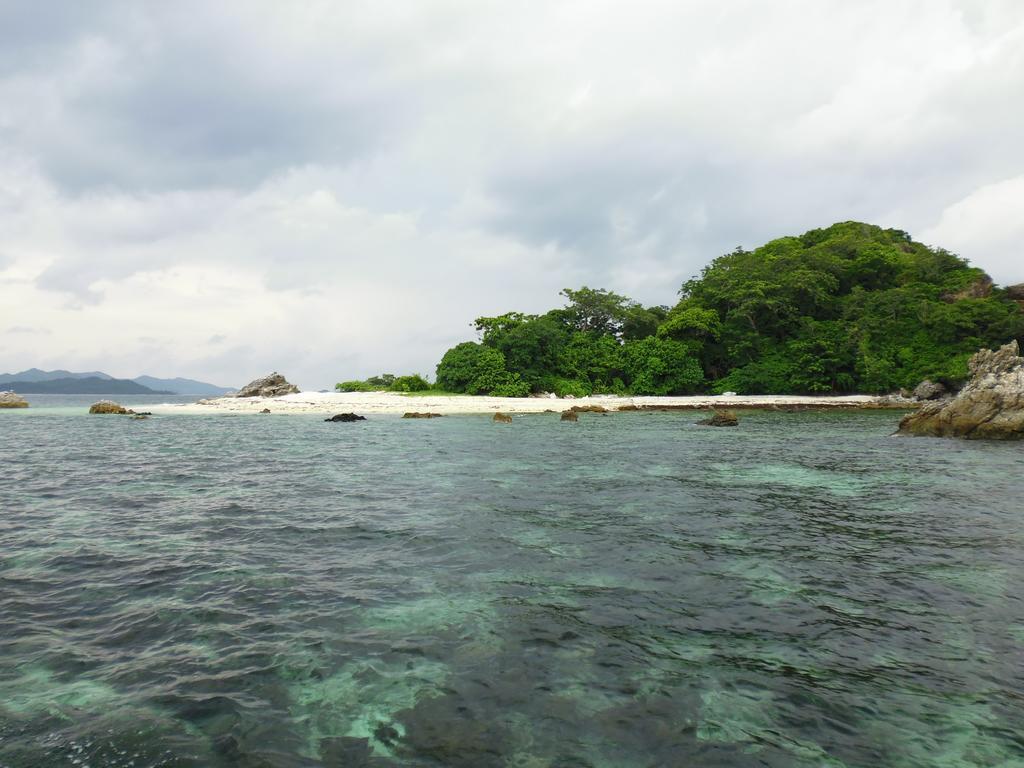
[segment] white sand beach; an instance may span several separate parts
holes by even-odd
[[[353,412],[361,415],[376,414],[402,414],[406,412],[429,412],[442,414],[535,413],[566,410],[574,406],[600,405],[611,411],[641,409],[764,408],[787,407],[832,408],[915,407],[910,403],[895,405],[887,398],[859,395],[832,397],[798,396],[718,396],[658,397],[593,397],[573,399],[547,398],[509,398],[478,396],[407,395],[388,392],[348,393],[302,392],[275,398],[236,398],[228,397],[205,400],[190,404],[170,404],[146,406],[153,414],[258,414],[268,408],[272,414],[330,414]]]

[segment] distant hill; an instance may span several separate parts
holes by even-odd
[[[44,371],[37,368],[32,368],[27,370],[11,374],[0,374],[0,384],[14,381],[23,382],[34,382],[49,381],[61,379],[82,379],[86,378],[113,379],[110,375],[100,372],[84,372],[78,373],[65,370]]]
[[[141,395],[164,395],[175,394],[169,391],[158,391],[129,380],[93,377],[83,378],[62,378],[40,381],[2,381],[3,387],[21,394],[91,394],[114,395],[136,394]]]
[[[176,378],[164,379],[144,375],[135,378],[133,381],[144,386],[156,389],[165,390],[175,394],[188,395],[205,395],[218,396],[235,391],[235,388],[219,386],[195,380],[180,377]]]
[[[128,393],[144,394],[149,393],[218,396],[234,391],[232,387],[224,387],[186,378],[170,378],[166,379],[143,375],[130,379],[119,379],[102,372],[73,372],[65,370],[44,371],[35,367],[21,372],[0,374],[0,386],[6,389],[13,389],[30,393],[41,393],[51,391],[63,394]],[[111,381],[133,382],[142,386],[144,390],[96,389],[74,389],[70,381],[92,379]],[[35,388],[24,388],[26,383],[33,384],[60,380],[59,389],[47,390]],[[21,389],[14,388],[14,384],[20,385]],[[92,383],[83,386],[93,387]]]

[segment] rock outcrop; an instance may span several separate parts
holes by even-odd
[[[717,427],[733,427],[738,426],[739,422],[738,416],[733,411],[716,409],[711,416],[697,423],[703,425]]]
[[[950,393],[945,385],[926,379],[919,384],[912,392],[913,399],[920,401],[927,401],[941,399]]]
[[[578,422],[578,412],[571,409],[562,412],[560,419],[562,421],[574,422]]]
[[[972,357],[969,365],[971,377],[966,386],[951,400],[927,403],[901,421],[898,432],[905,435],[956,437],[971,439],[1024,439],[1024,359],[1020,355],[1018,343],[1014,341],[996,351],[981,350]]]
[[[494,422],[505,423],[512,423],[513,420],[511,415],[499,412],[494,414],[493,419]]]
[[[402,417],[404,419],[425,419],[438,418],[443,416],[444,414],[428,412],[405,412]]]
[[[24,398],[12,391],[0,392],[0,408],[25,408],[29,407],[29,403]]]
[[[283,375],[274,372],[268,376],[254,380],[230,396],[240,398],[259,397],[270,398],[279,397],[290,394],[294,394],[300,391],[298,387],[288,382]]]
[[[1015,301],[1024,309],[1024,283],[1010,286],[1005,289],[1007,297]]]
[[[993,280],[987,274],[980,277],[972,283],[957,291],[946,294],[942,296],[943,300],[950,303],[970,298],[986,298],[991,295],[994,285]]]
[[[325,422],[354,422],[364,420],[366,420],[364,416],[358,415],[354,413],[341,413],[325,419]]]
[[[89,414],[112,414],[125,415],[135,413],[131,410],[126,408],[115,402],[107,400],[102,400],[90,405]]]

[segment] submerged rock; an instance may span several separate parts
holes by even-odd
[[[130,410],[115,402],[107,400],[103,400],[90,405],[89,414],[114,414],[123,415],[134,413]]]
[[[300,389],[287,381],[283,375],[275,372],[267,376],[252,381],[231,396],[239,398],[258,397],[271,398],[298,393]]]
[[[735,412],[727,410],[717,410],[716,408],[712,415],[697,423],[704,425],[718,427],[733,427],[738,426],[739,422],[738,416]]]
[[[444,414],[427,412],[405,412],[402,417],[404,419],[423,419],[438,418],[443,416]]]
[[[899,426],[898,433],[908,435],[954,437],[973,439],[1024,439],[1024,359],[1020,355],[1018,343],[1014,341],[995,351],[982,349],[972,357],[969,364],[971,378],[957,396],[950,400],[927,403],[917,411],[904,417]]]
[[[29,403],[24,398],[12,391],[0,392],[0,408],[25,408],[29,407]]]
[[[916,386],[912,393],[913,399],[920,401],[936,400],[944,397],[949,394],[947,387],[941,383],[933,382],[927,379]]]
[[[367,419],[363,416],[353,413],[341,413],[325,419],[325,422],[353,422]]]
[[[261,414],[270,414],[271,412],[269,408],[265,408],[260,411]]]
[[[493,419],[494,422],[505,423],[512,423],[513,420],[511,415],[499,412],[494,414]]]
[[[563,421],[574,422],[578,422],[578,413],[571,409],[562,412],[560,420]]]

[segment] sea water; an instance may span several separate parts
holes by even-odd
[[[890,437],[899,414],[742,412],[739,428],[701,427],[694,412],[582,415],[575,425],[550,414],[517,416],[510,426],[476,415],[414,421],[380,415],[358,423],[325,423],[322,416],[159,416],[145,420],[85,415],[84,403],[56,398],[24,412],[0,412],[0,767],[67,766],[509,766],[514,768],[644,766],[1024,766],[1024,445]]]

